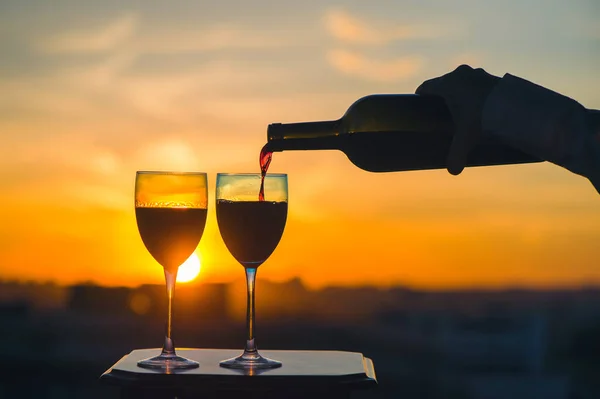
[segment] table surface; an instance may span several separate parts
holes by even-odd
[[[102,382],[123,387],[147,386],[166,387],[172,386],[183,387],[223,386],[234,385],[238,389],[243,389],[289,387],[309,390],[321,387],[352,389],[371,388],[377,385],[372,361],[360,353],[336,351],[305,351],[261,350],[262,355],[282,362],[282,367],[268,370],[253,370],[247,371],[222,368],[218,362],[241,354],[241,350],[211,349],[178,349],[177,354],[200,362],[200,368],[178,371],[168,374],[164,372],[144,369],[137,366],[137,361],[159,354],[161,349],[140,349],[133,351],[121,359],[101,376]]]

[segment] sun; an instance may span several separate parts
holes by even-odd
[[[201,264],[200,259],[195,252],[179,267],[176,281],[182,283],[189,282],[195,279],[198,275],[201,269]]]

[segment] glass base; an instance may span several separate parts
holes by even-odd
[[[182,357],[176,355],[160,354],[160,355],[150,358],[142,360],[137,363],[138,366],[143,368],[167,371],[190,369],[197,368],[199,367],[199,363],[195,361]]]
[[[220,362],[220,366],[225,368],[236,369],[252,369],[256,370],[261,369],[271,369],[281,367],[282,363],[276,360],[269,359],[262,356],[257,352],[245,352],[238,357],[233,358],[226,360]]]

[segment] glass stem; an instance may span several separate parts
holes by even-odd
[[[247,336],[245,350],[244,349],[245,354],[252,354],[257,352],[254,336],[255,320],[255,290],[256,268],[246,268],[247,290]]]
[[[166,268],[164,270],[168,303],[168,312],[165,331],[165,338],[163,347],[162,351],[162,355],[171,356],[175,356],[175,349],[173,341],[171,337],[172,328],[173,306],[173,302],[175,287],[176,280],[178,269],[171,271]]]

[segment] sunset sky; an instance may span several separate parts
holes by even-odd
[[[130,286],[163,281],[162,270],[144,248],[137,231],[132,199],[136,170],[203,171],[209,173],[209,219],[198,252],[202,260],[201,281],[230,281],[244,274],[220,239],[214,211],[214,185],[217,172],[258,172],[258,152],[265,142],[268,123],[337,119],[356,98],[373,93],[412,93],[423,80],[446,72],[465,62],[500,76],[508,71],[574,98],[587,107],[600,109],[600,4],[593,0],[554,1],[314,1],[149,1],[25,0],[0,2],[0,278],[74,283],[83,281]],[[373,284],[383,286],[402,284],[420,288],[530,286],[565,286],[600,283],[600,197],[587,180],[550,164],[473,168],[454,178],[445,171],[374,174],[355,168],[341,152],[287,152],[275,154],[270,171],[289,174],[289,214],[285,234],[274,254],[260,269],[259,278],[281,281],[300,276],[309,286]]]

